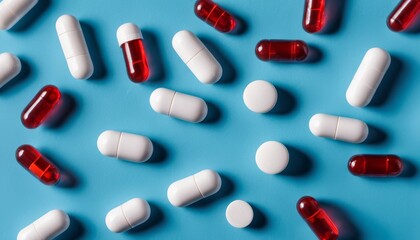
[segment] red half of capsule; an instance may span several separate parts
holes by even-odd
[[[416,16],[420,10],[420,1],[418,0],[401,0],[400,2],[389,16],[387,20],[387,24],[390,30],[395,31],[397,32],[406,30],[413,22],[415,20]]]
[[[59,181],[60,177],[60,173],[56,166],[55,166],[36,149],[32,146],[28,145],[22,145],[17,149],[16,154],[16,159],[22,166],[43,183],[47,185],[51,185],[55,184]]]
[[[305,3],[303,22],[302,22],[304,30],[309,33],[315,33],[321,31],[325,24],[325,0],[306,0]]]
[[[306,59],[308,55],[308,45],[304,41],[298,40],[261,40],[256,46],[255,51],[256,55],[260,60],[267,61],[302,61]]]
[[[36,128],[45,122],[61,99],[61,94],[58,88],[52,85],[47,85],[40,90],[27,106],[26,106],[21,115],[21,120],[24,126],[31,129]]]
[[[320,240],[334,240],[338,238],[339,232],[336,226],[324,210],[320,206],[318,202],[314,198],[307,196],[305,196],[298,200],[297,205],[297,211],[301,216],[307,223],[315,234]]]
[[[146,81],[150,73],[145,50],[143,42],[140,38],[123,43],[121,46],[124,56],[127,72],[129,77],[132,81],[137,83]]]
[[[196,1],[194,10],[197,17],[204,21],[217,30],[221,32],[230,32],[234,29],[236,25],[236,21],[234,17],[228,12],[223,9],[217,4],[210,0],[199,0]]]
[[[348,165],[348,169],[353,175],[360,176],[375,176],[380,177],[393,176],[397,176],[402,173],[403,169],[403,163],[399,157],[394,155],[356,155],[349,159]]]

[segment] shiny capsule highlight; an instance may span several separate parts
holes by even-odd
[[[407,28],[411,26],[420,10],[420,0],[401,0],[389,16],[387,20],[387,24],[389,29],[393,31],[398,32],[406,30]]]
[[[261,40],[256,46],[255,51],[256,55],[260,60],[265,61],[302,61],[306,59],[308,55],[309,50],[308,45],[304,41],[298,40]]]
[[[351,157],[348,163],[348,169],[353,175],[360,176],[374,176],[378,177],[397,176],[401,174],[404,167],[403,163],[399,157],[395,155],[356,155]]]
[[[304,15],[302,24],[305,31],[309,33],[315,33],[320,32],[323,28],[325,24],[325,4],[326,0],[306,0],[305,3],[304,11]]]
[[[224,33],[230,32],[234,30],[236,25],[236,21],[234,17],[228,12],[222,8],[217,4],[210,0],[198,0],[195,4],[194,11],[197,17],[199,18],[217,30]]]

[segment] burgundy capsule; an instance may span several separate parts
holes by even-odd
[[[305,31],[309,33],[316,33],[322,30],[325,24],[325,0],[305,0],[304,15],[302,24]]]
[[[297,205],[297,210],[302,217],[307,223],[315,234],[320,240],[334,240],[338,238],[339,234],[338,228],[336,226],[324,210],[320,207],[318,202],[313,198],[309,196],[305,196],[298,200]]]
[[[360,176],[375,176],[380,177],[393,176],[397,176],[402,173],[403,169],[403,163],[399,157],[394,155],[356,155],[351,157],[348,163],[348,169],[353,175]]]
[[[61,99],[61,94],[58,88],[52,85],[47,85],[40,90],[27,106],[26,106],[21,115],[21,120],[24,126],[31,129],[36,128],[46,121],[53,111]]]
[[[307,44],[303,41],[299,40],[262,40],[256,45],[255,52],[259,59],[265,61],[302,61],[306,59],[308,55],[308,48]]]
[[[32,146],[28,145],[22,145],[17,149],[16,154],[16,158],[19,163],[34,176],[40,180],[43,183],[47,185],[51,185],[55,184],[59,181],[60,177],[60,173],[56,166],[53,164],[36,149]]]
[[[236,21],[234,17],[228,12],[212,1],[210,0],[200,0],[196,1],[194,10],[197,17],[204,21],[208,24],[213,27],[217,30],[221,32],[230,32],[234,29],[236,25]]]
[[[415,19],[420,9],[420,0],[401,0],[400,2],[389,16],[387,20],[387,24],[390,30],[397,32],[406,30],[413,22]]]

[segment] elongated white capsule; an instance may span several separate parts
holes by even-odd
[[[139,198],[134,198],[110,210],[106,216],[105,221],[107,226],[110,231],[115,232],[123,232],[135,227],[143,223],[149,219],[151,212],[150,206],[147,201]]]
[[[21,70],[21,63],[18,57],[10,53],[1,53],[0,56],[0,88],[2,87],[19,74]]]
[[[2,0],[0,3],[0,30],[7,30],[14,26],[17,22],[35,6],[38,1],[39,0]]]

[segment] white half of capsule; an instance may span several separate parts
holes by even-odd
[[[199,81],[205,84],[211,84],[215,83],[220,80],[223,72],[221,65],[219,63],[211,53],[194,33],[186,30],[181,30],[175,34],[172,40],[172,45],[174,49],[179,56],[182,60],[189,68],[195,76]]]
[[[369,131],[368,127],[366,123],[360,120],[356,119],[330,115],[324,114],[316,114],[309,120],[309,127],[312,134],[319,137],[323,137],[330,138],[336,140],[344,141],[354,143],[360,143],[366,140],[368,135]]]
[[[177,181],[173,183],[168,187],[167,194],[168,199],[171,204],[176,207],[180,207],[187,206],[197,201],[207,197],[214,194],[220,190],[222,182],[220,177],[218,173],[212,170],[206,169],[185,178]]]
[[[151,93],[150,100],[150,104],[153,110],[156,112],[187,121],[192,122],[200,122],[204,120],[208,112],[208,108],[206,103],[203,99],[193,96],[173,91],[169,89],[163,88],[158,88]]]
[[[80,24],[78,20],[74,16],[68,15],[63,15],[58,18],[56,24],[56,28],[60,43],[69,69],[72,76],[77,79],[87,79],[93,75],[94,68]]]
[[[17,22],[35,6],[38,1],[39,0],[2,0],[4,1],[0,1],[0,30],[7,30],[14,26]]]
[[[147,201],[139,198],[134,198],[116,207],[109,211],[105,218],[105,222],[109,230],[113,232],[117,232],[117,233],[126,231],[135,227],[145,222],[149,219],[151,212],[150,206]]]
[[[1,53],[0,56],[0,88],[2,87],[19,74],[21,70],[21,62],[18,57],[17,58],[14,54],[8,53]]]
[[[148,160],[152,156],[153,150],[153,145],[150,139],[144,136],[129,133],[110,130],[106,130],[100,134],[97,140],[97,145],[98,149],[103,155],[111,157],[130,161],[135,162],[143,162]]]
[[[363,107],[369,104],[373,97],[385,74],[391,63],[391,58],[388,52],[380,48],[372,48],[367,51],[356,73],[347,90],[346,94],[346,98],[349,104],[355,107]]]
[[[60,210],[55,209],[50,211],[45,214],[28,226],[24,228],[18,233],[17,240],[48,240],[52,239],[56,237],[65,231],[69,227],[70,223],[70,219],[68,215],[64,212]]]
[[[142,33],[141,32],[138,26],[133,23],[124,23],[126,24],[122,24],[117,30],[117,32],[116,34],[119,45],[120,46],[125,43],[134,40],[139,39],[143,39]]]

